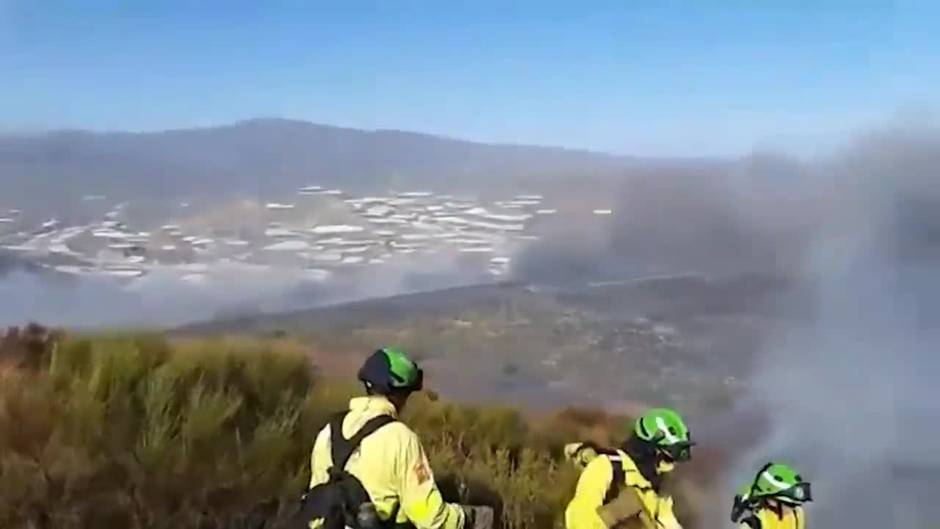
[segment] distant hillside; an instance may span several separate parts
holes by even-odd
[[[180,329],[184,333],[206,334],[232,332],[263,333],[282,330],[310,333],[327,332],[379,325],[402,325],[424,318],[448,318],[464,312],[493,315],[502,310],[511,310],[516,317],[526,313],[551,312],[570,315],[574,311],[581,311],[593,318],[615,320],[633,320],[639,318],[662,320],[676,320],[703,315],[714,317],[741,315],[776,317],[774,302],[781,295],[793,290],[790,280],[768,276],[740,276],[719,280],[691,274],[591,284],[587,286],[565,288],[543,287],[516,282],[466,286],[386,297],[276,314],[261,314],[216,320],[188,325]]]
[[[752,358],[771,326],[783,323],[773,308],[783,294],[792,290],[787,282],[769,277],[741,277],[718,281],[699,276],[679,276],[577,288],[547,289],[515,283],[458,288],[372,300],[283,314],[259,315],[189,326],[179,331],[188,335],[246,334],[259,337],[292,336],[313,344],[318,348],[356,356],[380,344],[398,344],[420,355],[443,395],[464,399],[501,400],[529,405],[604,404],[623,411],[636,402],[671,402],[691,411],[724,407],[750,366]]]
[[[157,196],[239,194],[265,195],[290,192],[303,185],[319,184],[357,190],[425,187],[453,192],[485,189],[491,185],[510,186],[556,179],[600,177],[605,178],[618,175],[628,168],[652,163],[629,158],[582,151],[540,147],[484,144],[393,130],[366,131],[278,119],[258,119],[227,126],[146,133],[62,131],[30,136],[0,136],[0,198],[13,203],[73,199],[88,193],[105,194],[122,200]]]

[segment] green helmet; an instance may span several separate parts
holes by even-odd
[[[743,501],[747,501],[751,499],[751,489],[752,489],[751,485],[742,485],[738,490],[736,497],[741,499]]]
[[[786,464],[770,462],[765,465],[756,476],[748,494],[749,499],[756,501],[764,499],[772,499],[787,503],[800,504],[812,500],[810,483],[804,481],[798,472]]]
[[[691,458],[691,448],[694,444],[691,439],[691,434],[682,417],[672,409],[659,408],[649,410],[636,420],[634,427],[634,433],[637,438],[654,445],[671,459],[675,461],[683,461]]]
[[[804,482],[798,472],[786,464],[769,462],[756,475],[752,483],[741,488],[735,497],[731,515],[732,522],[737,523],[744,517],[745,513],[759,508],[768,500],[773,500],[794,505],[798,505],[812,500],[811,486],[808,482]]]
[[[370,389],[376,393],[386,395],[396,390],[413,391],[420,391],[423,386],[423,371],[402,350],[387,347],[378,350],[369,357],[359,371],[358,378]]]

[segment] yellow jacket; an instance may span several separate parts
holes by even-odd
[[[673,512],[673,501],[670,496],[656,493],[649,481],[644,478],[631,458],[622,451],[617,451],[617,456],[599,456],[592,459],[587,465],[581,475],[574,495],[565,512],[566,529],[607,529],[612,528],[623,529],[682,529]],[[612,459],[622,463],[624,470],[624,483],[618,496],[605,506],[604,501],[614,476],[613,472]]]
[[[802,507],[794,507],[782,506],[782,510],[779,514],[770,508],[764,508],[754,511],[751,516],[741,523],[740,529],[805,529],[805,516]]]
[[[424,451],[416,434],[403,423],[395,422],[383,427],[364,439],[348,461],[345,469],[360,481],[372,500],[381,519],[386,522],[395,514],[395,523],[410,523],[418,529],[463,529],[465,514],[458,505],[444,503],[436,484]],[[343,422],[343,436],[350,439],[367,421],[381,415],[397,416],[395,408],[385,397],[372,396],[351,399],[349,412]],[[318,434],[311,456],[311,488],[328,480],[328,471],[332,464],[330,445],[330,426],[328,425]],[[316,519],[310,526],[314,529],[323,523]]]

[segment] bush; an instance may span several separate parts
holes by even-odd
[[[170,342],[156,335],[55,336],[55,344],[32,338],[29,347],[10,340],[8,358],[16,356],[15,366],[0,369],[0,527],[126,529],[146,528],[203,529],[254,527],[282,527],[309,479],[309,449],[331,413],[343,409],[356,387],[318,382],[304,349],[292,341],[206,340]],[[512,409],[459,406],[418,394],[403,419],[420,434],[443,492],[449,499],[497,506],[505,529],[561,527],[562,514],[577,478],[576,470],[561,460],[561,444],[589,430],[616,437],[617,419],[572,410],[534,424]]]
[[[312,439],[318,425],[300,420],[312,403],[307,399],[315,385],[302,350],[284,345],[220,341],[171,345],[157,336],[116,336],[68,339],[57,343],[46,363],[35,369],[6,370],[0,391],[0,527],[48,526],[53,527],[229,527],[260,505],[284,506],[303,486],[308,439]]]

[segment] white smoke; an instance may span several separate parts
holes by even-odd
[[[0,327],[34,321],[49,325],[86,328],[131,326],[136,327],[168,327],[220,318],[305,309],[326,305],[485,282],[489,280],[478,267],[464,268],[450,255],[440,254],[389,262],[381,265],[353,267],[320,275],[299,268],[217,263],[198,271],[167,267],[155,267],[145,276],[129,282],[94,276],[65,277],[14,267],[0,278]]]
[[[827,202],[827,214],[808,254],[805,275],[815,297],[815,312],[805,327],[778,335],[764,351],[742,408],[759,408],[767,414],[772,428],[732,473],[729,491],[752,479],[760,465],[774,458],[792,463],[813,483],[816,502],[809,507],[810,526],[820,528],[932,528],[940,511],[930,492],[940,485],[940,452],[937,441],[940,425],[940,407],[934,387],[940,376],[940,226],[940,133],[934,128],[884,130],[860,140],[836,160],[815,170],[820,186],[838,190]]]

